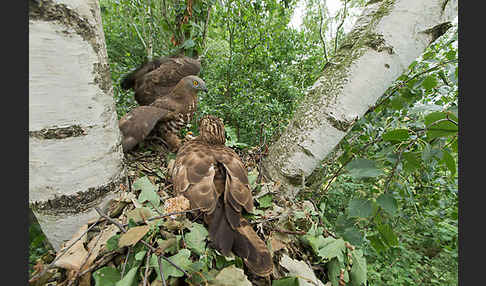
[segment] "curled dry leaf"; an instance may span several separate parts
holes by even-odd
[[[145,225],[141,226],[139,226],[130,228],[127,232],[121,235],[118,243],[119,247],[121,247],[130,246],[135,244],[142,239],[145,234],[150,230],[149,226]]]
[[[61,268],[72,270],[79,270],[86,258],[88,254],[87,250],[84,248],[84,244],[86,241],[86,237],[85,233],[88,229],[88,225],[86,224],[79,229],[77,233],[73,236],[71,240],[64,244],[64,246],[58,252],[56,258],[60,256],[63,252],[66,247],[68,247],[82,235],[84,236],[76,242],[73,246],[56,261],[54,265]]]
[[[294,276],[298,277],[299,285],[308,286],[316,286],[314,285],[325,286],[316,276],[312,268],[303,261],[296,260],[289,257],[288,255],[284,254],[281,259],[279,263],[282,267],[286,268],[289,271],[288,276]]]

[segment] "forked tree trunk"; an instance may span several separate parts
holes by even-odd
[[[122,162],[123,155],[114,102],[112,87],[98,0],[29,0],[29,204],[49,241],[57,250],[63,241],[71,238],[81,225],[96,217],[95,206],[106,207],[125,178]]]
[[[280,181],[286,188],[288,196],[295,196],[296,186],[302,182],[302,176],[309,176],[313,171],[349,131],[354,123],[369,109],[386,90],[430,44],[450,28],[450,22],[457,16],[458,0],[377,0],[369,2],[350,33],[345,37],[336,55],[315,83],[297,109],[289,125],[278,141],[271,146],[264,162],[264,170],[267,176],[275,181]]]

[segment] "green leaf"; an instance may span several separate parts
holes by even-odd
[[[353,264],[350,273],[351,282],[350,285],[353,286],[361,286],[364,282],[366,286],[367,276],[367,271],[366,260],[363,256],[363,254],[361,250],[355,250],[351,252],[351,256],[353,261]]]
[[[447,151],[445,150],[441,150],[443,151],[443,155],[442,159],[447,168],[451,171],[452,176],[454,176],[456,172],[456,163],[454,159],[451,154]]]
[[[118,234],[111,237],[111,238],[107,240],[106,247],[108,251],[111,251],[119,249],[118,244],[120,236],[120,234]]]
[[[273,196],[272,194],[267,194],[263,196],[259,198],[258,198],[257,202],[258,201],[260,208],[267,208],[272,206]]]
[[[379,224],[378,226],[377,224],[377,229],[380,235],[383,240],[388,246],[393,247],[398,246],[398,238],[394,232],[393,231],[392,227],[388,224]]]
[[[345,242],[343,239],[339,238],[340,239],[335,239],[331,237],[326,237],[328,238],[324,238],[329,241],[321,248],[319,250],[318,254],[321,258],[326,259],[338,258],[339,261],[343,261],[343,252],[345,249]]]
[[[380,207],[381,207],[392,216],[396,214],[398,209],[398,203],[396,199],[390,194],[381,194],[376,200],[376,201]]]
[[[375,177],[383,174],[382,170],[377,168],[375,162],[371,160],[365,159],[355,159],[346,166],[346,168],[349,172],[350,176],[357,179]]]
[[[427,128],[427,139],[431,140],[438,137],[445,137],[450,136],[457,135],[458,131],[458,126],[454,123],[450,121],[458,122],[457,117],[451,112],[432,112],[425,117],[425,124]],[[451,121],[447,120],[450,119]]]
[[[426,145],[422,151],[422,153],[421,157],[424,162],[429,162],[434,158],[441,159],[443,154],[442,150],[438,148],[434,148],[430,145]]]
[[[371,246],[379,253],[381,253],[384,251],[388,249],[388,247],[384,244],[379,235],[374,235],[370,236],[367,236],[367,238],[370,242]]]
[[[191,227],[190,229],[189,227],[190,232],[186,234],[185,235],[185,242],[186,242],[189,249],[193,250],[196,254],[200,255],[204,253],[206,247],[206,243],[205,241],[208,235],[208,231],[206,229],[203,225],[197,223],[193,223]]]
[[[382,135],[382,138],[384,141],[399,142],[405,141],[409,139],[409,133],[408,129],[396,129],[387,132]]]
[[[361,245],[363,242],[364,235],[356,228],[353,226],[354,227],[347,228],[342,235],[345,240],[354,245]]]
[[[178,253],[168,258],[170,260],[175,264],[187,271],[190,270],[190,266],[193,262],[189,259],[191,252],[187,249],[181,249]],[[164,278],[167,280],[169,276],[176,277],[183,277],[184,273],[175,268],[175,267],[164,259],[162,259],[162,266],[164,274]],[[158,261],[157,255],[153,254],[150,260],[150,266],[154,268],[157,274],[157,280],[161,280],[161,276]]]
[[[138,198],[139,202],[144,203],[142,202],[149,201],[153,203],[155,207],[158,207],[160,203],[160,198],[156,191],[157,191],[157,189],[149,180],[147,176],[145,176],[138,179],[134,182],[132,186],[133,190],[141,190],[141,192]]]
[[[320,248],[324,247],[328,242],[329,244],[329,239],[324,238],[322,235],[316,236],[309,235],[305,235],[301,237],[302,240],[309,245],[313,249],[316,254],[318,254]]]
[[[422,87],[427,90],[433,89],[433,88],[437,86],[438,82],[435,76],[433,75],[429,75],[431,76],[426,77],[422,83]]]
[[[135,286],[136,284],[136,276],[139,266],[139,264],[136,264],[136,266],[130,269],[125,275],[122,280],[118,281],[115,285],[116,286]]]
[[[95,286],[114,286],[120,279],[121,274],[120,274],[119,270],[113,267],[103,267],[93,273],[93,277],[95,282]]]
[[[405,152],[402,155],[403,160],[404,158],[404,170],[409,171],[407,172],[412,172],[416,170],[420,167],[420,154],[416,152]]]
[[[277,280],[273,280],[272,282],[272,286],[299,286],[298,278],[296,277],[287,277]]]
[[[348,213],[350,217],[359,217],[366,218],[371,216],[373,212],[373,205],[372,201],[364,198],[357,198],[350,200],[348,206]]]
[[[327,263],[329,281],[331,281],[332,286],[340,286],[339,284],[341,269],[345,269],[346,269],[344,263],[335,258],[334,258]],[[345,270],[344,273],[344,280],[348,280],[349,282],[349,275],[347,271]]]
[[[141,261],[144,258],[147,251],[145,250],[143,250],[135,254],[135,258],[137,261]]]

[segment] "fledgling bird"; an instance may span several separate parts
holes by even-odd
[[[130,150],[145,139],[154,129],[158,131],[161,137],[167,144],[171,152],[177,152],[181,144],[181,140],[179,137],[179,131],[191,121],[194,114],[197,109],[197,92],[202,91],[207,92],[206,84],[200,77],[192,76],[187,76],[180,80],[172,91],[167,96],[159,97],[148,106],[138,106],[126,114],[119,122],[119,127],[122,134],[122,147],[125,152]]]
[[[230,251],[241,257],[249,269],[258,276],[268,276],[273,270],[272,256],[264,243],[242,215],[242,211],[251,212],[254,206],[246,169],[238,155],[230,148],[225,146],[225,132],[222,120],[209,114],[199,121],[199,135],[192,140],[188,141],[179,149],[171,172],[175,193],[179,195],[184,195],[190,202],[191,208],[200,208],[204,216],[204,220],[208,225],[210,238],[216,248],[224,255],[229,255]]]
[[[132,88],[135,92],[135,99],[140,106],[149,105],[158,98],[168,95],[175,87],[180,80],[185,77],[191,75],[199,75],[201,67],[200,60],[191,58],[186,56],[169,56],[154,60],[144,64],[124,77],[121,82],[121,88],[127,90]]]

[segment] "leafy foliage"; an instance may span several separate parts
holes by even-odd
[[[457,24],[448,33],[433,43],[385,93],[363,118],[358,121],[332,154],[306,182],[310,192],[301,192],[299,200],[310,200],[320,207],[311,212],[297,211],[290,222],[306,233],[299,239],[310,251],[309,263],[323,268],[317,277],[332,284],[363,285],[457,285],[457,249],[458,187],[457,183],[458,137],[458,107]],[[287,125],[296,106],[333,56],[344,34],[344,29],[337,29],[342,20],[364,7],[366,1],[346,0],[348,11],[340,10],[332,17],[321,1],[306,0],[302,29],[293,28],[288,24],[298,1],[255,0],[250,2],[241,0],[207,1],[169,1],[102,0],[100,4],[118,115],[122,116],[135,105],[133,93],[120,90],[120,78],[149,58],[172,54],[182,48],[187,55],[203,55],[201,76],[208,83],[209,93],[200,95],[199,116],[209,113],[224,118],[228,146],[242,149],[263,146],[274,140]],[[181,224],[185,232],[175,236],[160,238],[154,228],[144,233],[140,240],[154,240],[189,273],[196,273],[187,282],[196,285],[210,284],[222,269],[242,266],[241,260],[221,256],[207,245],[207,232],[203,226],[192,221]],[[146,251],[137,239],[129,257],[123,281],[119,281],[121,269],[101,268],[93,275],[96,285],[129,285],[143,276]],[[145,177],[141,177],[132,185],[135,191],[140,191],[138,202],[146,204],[153,215],[160,203],[156,186]],[[261,220],[272,209],[274,196],[270,193],[257,198],[257,209],[249,217]],[[46,251],[39,242],[44,239],[40,232],[31,227],[30,266]],[[163,260],[164,276],[170,280],[183,274]],[[298,277],[289,276],[272,281],[272,285],[298,285]],[[254,167],[248,175],[253,190],[264,188],[257,182],[258,172]],[[107,241],[107,250],[119,250],[120,233]],[[157,257],[151,254],[150,267],[160,281],[160,276]],[[130,227],[144,219],[134,214]],[[197,131],[196,118],[191,127],[192,132]],[[193,15],[181,25],[190,10]],[[179,248],[182,240],[186,248]]]

